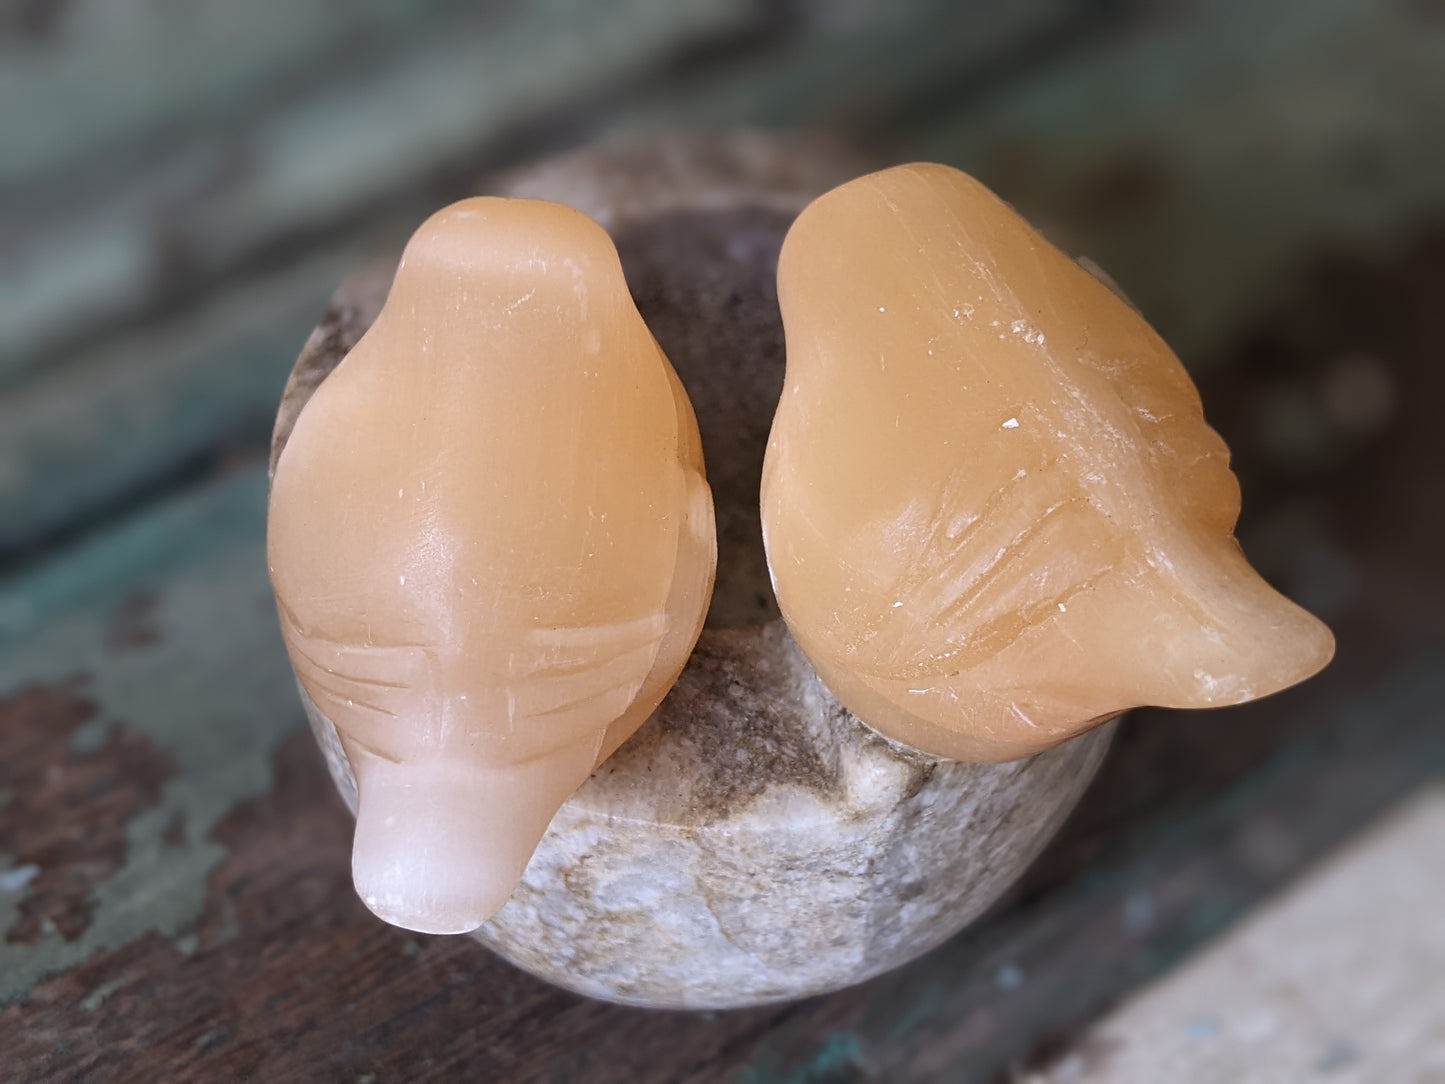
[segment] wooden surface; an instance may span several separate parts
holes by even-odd
[[[1088,1031],[1070,1052],[1043,1072],[1026,1078],[1028,1084],[1150,1084],[1163,1080],[1185,1080],[1199,1084],[1327,1078],[1340,1084],[1369,1084],[1380,1081],[1427,1084],[1445,1079],[1445,1002],[1440,987],[1445,968],[1445,911],[1426,902],[1445,898],[1445,862],[1440,861],[1440,840],[1445,837],[1445,786],[1436,784],[1408,801],[1230,931]]]
[[[0,10],[0,576],[0,1080],[319,1079],[987,1081],[1045,1063],[1111,1004],[1216,934],[1402,795],[1444,774],[1445,434],[1435,420],[1445,383],[1445,9],[1426,0],[948,3],[631,2],[609,19],[578,3],[282,3],[173,6],[144,0],[51,0]],[[1244,545],[1266,574],[1337,627],[1339,659],[1318,681],[1255,706],[1200,716],[1144,711],[1131,718],[1082,808],[1005,908],[923,960],[854,990],[788,1007],[730,1014],[653,1014],[586,1002],[524,977],[470,942],[407,935],[372,920],[348,887],[348,822],[307,735],[277,634],[262,559],[265,436],[285,372],[335,282],[485,170],[600,134],[650,125],[745,122],[830,125],[888,158],[933,157],[973,169],[1073,249],[1098,258],[1185,354],[1245,483]]]

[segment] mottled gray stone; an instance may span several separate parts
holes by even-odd
[[[862,171],[861,161],[828,143],[743,136],[663,140],[585,151],[494,182],[489,190],[563,200],[598,218],[615,236],[638,307],[677,368],[697,410],[720,525],[718,587],[703,636],[677,684],[658,711],[559,811],[509,904],[475,936],[535,975],[594,997],[653,1007],[721,1008],[788,1000],[856,983],[924,953],[979,915],[1020,875],[1069,812],[1103,758],[1113,727],[1103,727],[1034,758],[995,766],[939,760],[884,739],[846,711],[823,686],[779,619],[763,556],[757,506],[763,450],[782,381],[782,332],[773,285],[778,248],[789,221],[814,193]],[[393,268],[375,266],[344,285],[298,362],[277,419],[272,465],[308,397],[376,316]],[[334,728],[301,693],[338,788],[355,810],[355,784]]]

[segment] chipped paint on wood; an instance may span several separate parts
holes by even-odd
[[[870,62],[864,81],[831,42],[761,35],[762,50],[708,56],[657,83],[636,74],[665,53],[635,52],[595,102],[562,104],[520,149],[638,120],[797,118],[843,124],[910,153],[970,164],[1028,210],[1081,236],[1168,329],[1230,345],[1203,388],[1210,415],[1236,449],[1263,555],[1283,530],[1271,571],[1293,594],[1323,580],[1341,612],[1341,657],[1313,689],[1239,713],[1126,725],[1101,783],[1008,910],[937,954],[863,988],[785,1009],[711,1015],[640,1014],[582,1001],[534,982],[468,943],[406,935],[371,920],[349,890],[347,819],[304,732],[264,594],[259,535],[265,488],[258,471],[120,523],[0,587],[0,727],[25,717],[26,763],[61,766],[58,781],[0,779],[0,983],[13,991],[0,1016],[7,1071],[24,1078],[102,1079],[134,1069],[156,1079],[261,1077],[683,1080],[956,1077],[1008,1069],[1229,920],[1421,773],[1439,772],[1440,719],[1414,710],[1440,699],[1440,520],[1419,503],[1442,448],[1429,412],[1440,399],[1445,240],[1438,232],[1383,256],[1305,276],[1297,268],[1344,238],[1377,240],[1440,209],[1439,147],[1422,138],[1441,103],[1439,3],[1266,6],[1210,0],[1143,24],[1121,5],[1063,5],[1106,14],[1086,27],[1043,21],[1010,53],[981,49],[982,67],[917,62],[906,33],[886,58],[872,48],[886,37],[864,5],[811,5]],[[320,307],[341,272],[272,276],[298,238],[314,257],[370,199],[390,208],[458,181],[434,158],[391,189],[364,178],[341,202],[292,217],[284,189],[266,187],[325,141],[244,164],[213,138],[127,159],[137,170],[119,186],[105,168],[71,170],[70,180],[98,198],[61,230],[32,208],[64,208],[78,190],[39,186],[6,206],[34,242],[4,261],[24,290],[6,294],[7,403],[30,394],[14,378],[72,333],[94,342],[126,321],[214,292],[231,300],[255,286],[256,321],[285,323],[266,295]],[[267,399],[258,368],[244,408],[196,409],[210,356],[184,341],[240,342],[249,316],[223,321],[217,307],[140,327],[106,348],[45,356],[33,401],[64,405],[63,374],[139,384],[122,420],[106,413],[122,400],[88,394],[47,433],[21,410],[0,414],[0,530],[23,545],[114,509],[215,446],[214,436]],[[1319,371],[1344,350],[1362,352],[1394,389],[1389,426],[1279,470],[1258,412],[1266,386],[1287,386],[1312,410]],[[85,778],[114,780],[111,755],[139,768],[91,841],[65,838],[68,808],[50,811],[53,828],[6,815]],[[25,5],[13,29],[52,46],[81,0]],[[1240,332],[1260,302],[1249,268],[1306,299]],[[1237,13],[1275,19],[1265,35],[1238,34]],[[288,116],[279,109],[256,133],[273,150]],[[516,154],[507,140],[476,146],[468,132],[467,156]],[[485,133],[523,132],[508,102]],[[169,327],[175,351],[148,360],[145,344]],[[296,342],[281,353],[247,355],[283,373]],[[1434,653],[1412,670],[1397,661],[1426,642]],[[65,124],[45,138],[86,138]],[[311,132],[304,107],[288,131]],[[301,96],[334,92],[319,78]],[[218,224],[217,207],[248,212]]]
[[[237,804],[266,792],[272,783],[269,762],[279,741],[304,724],[275,624],[262,553],[263,476],[255,467],[248,474],[139,518],[110,537],[0,589],[0,606],[30,618],[0,641],[0,783],[12,797],[0,812],[0,837],[12,863],[38,865],[40,872],[18,892],[0,899],[8,916],[0,949],[0,1001],[22,996],[37,980],[154,931],[171,938],[188,933],[202,913],[207,877],[224,856],[211,831]]]

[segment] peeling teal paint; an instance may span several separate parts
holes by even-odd
[[[824,1084],[868,1078],[873,1075],[866,1072],[862,1040],[852,1033],[839,1032],[832,1035],[814,1055],[801,1064],[786,1071],[766,1064],[745,1069],[735,1078],[738,1084]]]
[[[104,1002],[109,996],[125,986],[130,980],[129,976],[124,975],[103,983],[90,992],[81,1002],[81,1008],[87,1012],[93,1012],[99,1009]]]
[[[849,1033],[837,1033],[832,1036],[812,1059],[790,1078],[790,1083],[802,1084],[824,1079],[846,1068],[858,1067],[863,1060],[862,1042],[857,1036]]]
[[[95,748],[117,721],[149,740],[177,769],[156,804],[137,813],[125,827],[127,850],[123,867],[94,891],[94,918],[79,939],[67,942],[54,930],[32,945],[0,942],[0,1003],[24,996],[37,981],[155,931],[169,938],[184,938],[202,914],[208,877],[226,855],[209,837],[216,824],[240,803],[266,794],[272,785],[271,759],[280,742],[305,724],[273,614],[264,561],[265,476],[257,469],[142,515],[96,543],[84,545],[19,580],[0,585],[0,608],[33,615],[27,630],[0,636],[0,698],[27,686],[57,684],[80,670],[91,676],[87,694],[100,710],[72,736],[77,752]],[[106,645],[111,608],[139,588],[157,591],[155,621],[162,635],[153,645],[117,653]],[[0,896],[0,931],[11,927],[21,895]],[[162,838],[178,813],[188,826],[187,841],[177,846]]]

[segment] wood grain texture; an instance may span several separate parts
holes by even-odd
[[[898,116],[898,138],[921,157],[963,164],[1071,252],[1087,254],[1106,268],[1194,371],[1220,354],[1240,320],[1281,299],[1321,243],[1389,250],[1424,217],[1442,213],[1436,194],[1445,192],[1445,142],[1433,136],[1400,139],[1406,130],[1438,133],[1445,108],[1445,22],[1426,4],[1334,0],[1308,5],[1248,0],[1155,3],[1123,32],[1094,34],[1090,47],[1016,72],[1005,88]],[[1170,253],[1171,267],[1160,273],[1159,254]]]
[[[0,389],[18,405],[0,405],[0,563],[181,479],[221,443],[261,442],[267,383],[281,372],[340,276],[327,263],[390,251],[437,204],[475,191],[478,174],[598,134],[705,124],[799,124],[837,129],[891,160],[928,157],[975,171],[1070,251],[1091,255],[1110,270],[1196,371],[1323,246],[1351,244],[1387,252],[1414,222],[1440,214],[1445,168],[1434,133],[1445,104],[1445,24],[1429,5],[1347,0],[1309,6],[1229,0],[1158,6],[1147,18],[1124,5],[1069,2],[759,5],[739,0],[695,0],[649,22],[644,0],[608,28],[621,36],[634,18],[650,28],[575,66],[563,44],[535,53],[530,43],[584,34],[566,20],[567,0],[519,13],[442,2],[412,9],[359,0],[321,10],[302,4],[276,26],[302,28],[293,56],[259,29],[234,40],[239,83],[171,84],[165,108],[191,110],[150,135],[119,125],[103,140],[42,110],[46,130],[77,141],[67,165],[0,192]],[[20,63],[6,78],[105,82],[105,71],[71,70],[65,51],[101,55],[109,22],[79,3],[36,55],[8,43]],[[136,62],[126,79],[172,79],[164,63],[151,72],[137,59],[188,32],[200,58],[225,37],[225,5],[206,3],[180,29],[137,24],[107,63]],[[425,69],[428,100],[464,99],[442,129],[413,132],[404,93]],[[77,114],[110,108],[95,93],[55,92]],[[449,60],[436,60],[434,46],[451,35],[471,42]],[[528,56],[527,65],[484,63],[496,52]],[[162,7],[125,0],[158,23]],[[0,134],[18,129],[23,110],[0,122]],[[172,58],[197,80],[213,77]]]
[[[36,3],[8,5],[0,30],[0,126],[10,134],[0,174],[0,186],[11,189],[152,138],[178,124],[200,126],[233,110],[236,96],[262,92],[268,83],[295,79],[297,69],[342,47],[360,48],[382,36],[415,34],[419,25],[460,6],[448,0],[424,0],[406,5],[389,0],[258,0],[243,13],[223,0],[195,0],[178,9],[156,0],[45,0]],[[503,14],[490,4],[493,22]],[[48,103],[43,113],[33,107],[40,101]]]
[[[574,0],[544,0],[540,3],[383,5],[264,4],[240,17],[233,4],[204,3],[179,20],[159,3],[80,4],[49,49],[33,48],[8,67],[0,129],[18,148],[0,219],[7,242],[0,257],[0,273],[14,285],[0,296],[0,382],[56,351],[162,308],[246,263],[263,262],[341,225],[365,229],[367,214],[447,172],[473,169],[480,150],[522,123],[573,109],[689,47],[731,35],[757,17],[752,0],[632,0],[604,7]],[[57,103],[45,111],[32,106],[47,97]]]
[[[1440,840],[1445,834],[1445,786],[1435,784],[1407,800],[1217,940],[1094,1026],[1068,1055],[1023,1084],[1148,1084],[1168,1078],[1215,1084],[1245,1080],[1298,1080],[1321,1077],[1347,1084],[1376,1081],[1427,1082],[1445,1077],[1445,1001],[1438,982],[1445,967],[1445,912],[1432,904],[1445,894],[1445,862],[1438,861]]]
[[[1445,333],[1435,300],[1445,276],[1445,239],[1431,240],[1388,267],[1331,262],[1305,283],[1304,299],[1247,333],[1203,390],[1229,437],[1252,423],[1249,403],[1261,380],[1317,379],[1341,345],[1372,350],[1398,388],[1392,423],[1303,466],[1247,452],[1243,479],[1259,510],[1315,507],[1301,528],[1310,546],[1335,545],[1366,590],[1335,603],[1341,660],[1316,683],[1241,710],[1185,716],[1143,712],[1129,721],[1095,789],[1007,909],[920,962],[858,988],[783,1009],[712,1015],[642,1013],[580,1000],[523,977],[471,943],[411,936],[375,924],[350,892],[345,858],[348,823],[301,725],[273,620],[261,558],[262,463],[161,508],[4,585],[0,607],[12,624],[0,652],[0,732],[6,735],[0,835],[8,861],[0,968],[5,984],[0,1036],[20,1079],[272,1076],[314,1078],[568,1080],[985,1080],[1070,1032],[1140,981],[1162,971],[1408,789],[1445,771],[1439,569],[1445,525],[1419,516],[1417,495],[1445,441],[1422,414],[1440,391],[1437,358]]]
[[[366,245],[345,245],[322,250],[278,273],[235,284],[232,291],[86,353],[0,397],[0,562],[26,556],[57,534],[104,515],[119,501],[215,460],[219,449],[256,447],[267,432],[295,343],[303,341],[339,278],[369,254]]]
[[[295,5],[288,20],[319,20],[272,50],[231,36],[244,88],[198,50],[193,84],[158,67],[158,82],[177,92],[124,121],[87,127],[6,92],[4,117],[54,124],[3,190],[4,393],[0,393],[0,1015],[0,1077],[7,1079],[391,1079],[852,1081],[987,1080],[1042,1059],[1126,992],[1209,938],[1406,789],[1441,773],[1445,512],[1435,494],[1445,437],[1434,416],[1445,391],[1445,253],[1438,162],[1444,20],[1438,2],[1026,4],[987,49],[988,20],[936,37],[920,0],[889,30],[886,4],[717,7],[719,22],[669,23],[575,82],[501,101],[477,130],[437,140],[413,173],[348,181],[318,127],[386,147],[411,114],[384,109],[453,16],[393,37],[402,5]],[[932,956],[856,990],[789,1008],[717,1016],[639,1013],[585,1002],[534,983],[469,943],[411,937],[375,924],[351,895],[345,862],[348,822],[309,743],[276,632],[261,556],[265,434],[284,373],[345,263],[382,249],[478,172],[599,131],[700,118],[824,122],[862,137],[894,158],[932,156],[974,169],[1072,247],[1101,258],[1197,366],[1209,418],[1231,443],[1246,494],[1241,536],[1256,565],[1340,632],[1339,658],[1315,684],[1245,709],[1187,717],[1141,713],[1126,724],[1099,783],[1007,908]],[[3,79],[57,78],[8,66],[21,49],[64,49],[74,1],[13,4],[0,11]],[[316,168],[307,212],[294,214],[282,179]],[[75,56],[106,54],[103,26]],[[397,83],[349,65],[362,53]],[[134,2],[160,21],[175,6]],[[109,60],[140,68],[128,44]]]

